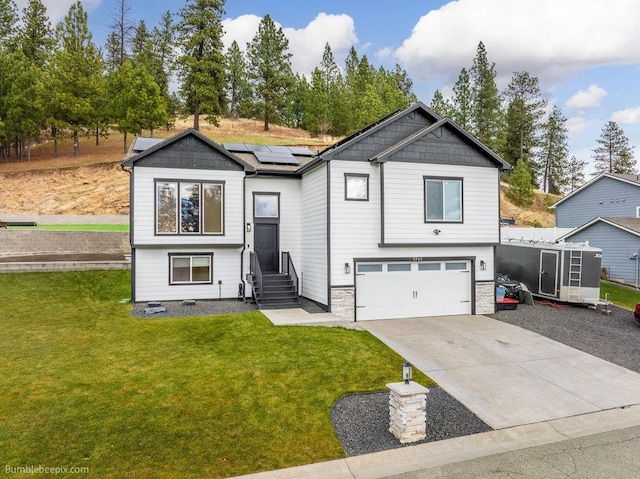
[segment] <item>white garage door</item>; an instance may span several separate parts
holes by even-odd
[[[365,320],[465,314],[471,314],[471,283],[470,260],[449,260],[447,261],[400,262],[364,262],[356,264],[356,320]]]

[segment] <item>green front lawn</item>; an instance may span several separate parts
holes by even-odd
[[[1,468],[34,465],[53,467],[88,467],[90,477],[224,477],[344,457],[330,422],[331,406],[348,392],[385,390],[385,383],[400,380],[402,359],[367,332],[317,327],[275,327],[259,312],[202,317],[141,319],[130,316],[131,305],[118,302],[129,295],[129,273],[121,271],[0,274],[0,425],[0,464]],[[433,384],[417,370],[413,378],[424,385]]]
[[[600,285],[600,295],[601,299],[605,299],[605,294],[608,293],[608,300],[616,305],[626,309],[634,310],[637,303],[640,303],[640,291],[634,288],[613,283],[602,281]]]

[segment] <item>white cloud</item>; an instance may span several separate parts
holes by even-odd
[[[587,128],[587,124],[586,120],[584,116],[574,116],[567,119],[566,125],[569,135],[573,136],[583,132]]]
[[[595,108],[600,106],[602,99],[607,95],[607,91],[595,84],[590,86],[585,90],[580,90],[566,101],[566,106],[578,109],[584,109]]]
[[[640,0],[585,1],[581,0],[460,0],[450,2],[420,18],[410,35],[396,51],[397,56],[409,73],[421,80],[430,80],[445,77],[455,77],[463,66],[470,67],[480,40],[485,44],[489,60],[496,63],[499,76],[510,78],[514,71],[527,71],[543,80],[556,80],[565,78],[581,69],[604,65],[636,63],[640,61]]]
[[[293,55],[291,59],[294,72],[308,74],[320,64],[326,43],[330,45],[335,61],[339,65],[352,45],[356,44],[358,40],[353,19],[346,14],[334,15],[319,13],[305,28],[297,29],[283,26],[283,30],[289,42],[289,52]],[[234,19],[223,19],[223,26],[225,30],[223,41],[226,49],[235,39],[242,50],[246,50],[246,44],[252,40],[258,29],[261,18],[254,15],[244,15]]]
[[[612,114],[610,119],[616,123],[625,124],[636,124],[640,123],[640,107],[634,107],[621,110],[617,111]]]
[[[59,22],[62,21],[64,17],[68,12],[71,5],[76,3],[76,0],[41,0],[47,11],[47,14],[53,27]],[[82,0],[82,5],[85,12],[90,12],[99,6],[102,0]],[[30,0],[16,0],[16,5],[18,8],[19,15],[22,16],[22,11],[28,4]]]

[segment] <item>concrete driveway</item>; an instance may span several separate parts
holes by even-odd
[[[551,420],[631,405],[640,403],[640,374],[631,371],[524,329],[483,316],[464,315],[443,317],[384,320],[357,322],[357,326],[372,333],[434,380],[444,389],[494,429],[499,429]]]

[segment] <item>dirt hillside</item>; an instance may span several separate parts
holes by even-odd
[[[31,161],[8,161],[0,158],[0,220],[3,214],[31,214],[52,215],[59,214],[100,215],[129,214],[129,175],[118,167],[125,156],[122,134],[112,132],[108,138],[102,138],[96,147],[94,137],[83,137],[80,142],[81,155],[74,158],[72,141],[68,139],[59,142],[59,154],[57,159],[53,152],[53,142],[49,140],[33,147],[31,153]],[[302,146],[318,150],[337,140],[330,137],[321,142],[312,138],[304,131],[272,126],[269,132],[265,133],[260,122],[248,120],[233,120],[222,119],[219,127],[206,126],[200,131],[219,143],[227,142],[242,143],[263,143]],[[525,209],[513,205],[506,197],[503,191],[509,186],[501,185],[501,213],[503,217],[515,218],[517,226],[529,226],[535,223],[547,227],[555,226],[554,213],[544,205],[544,194],[539,193],[533,206]],[[154,132],[154,136],[166,138],[190,126],[190,121],[178,121],[174,129]]]

